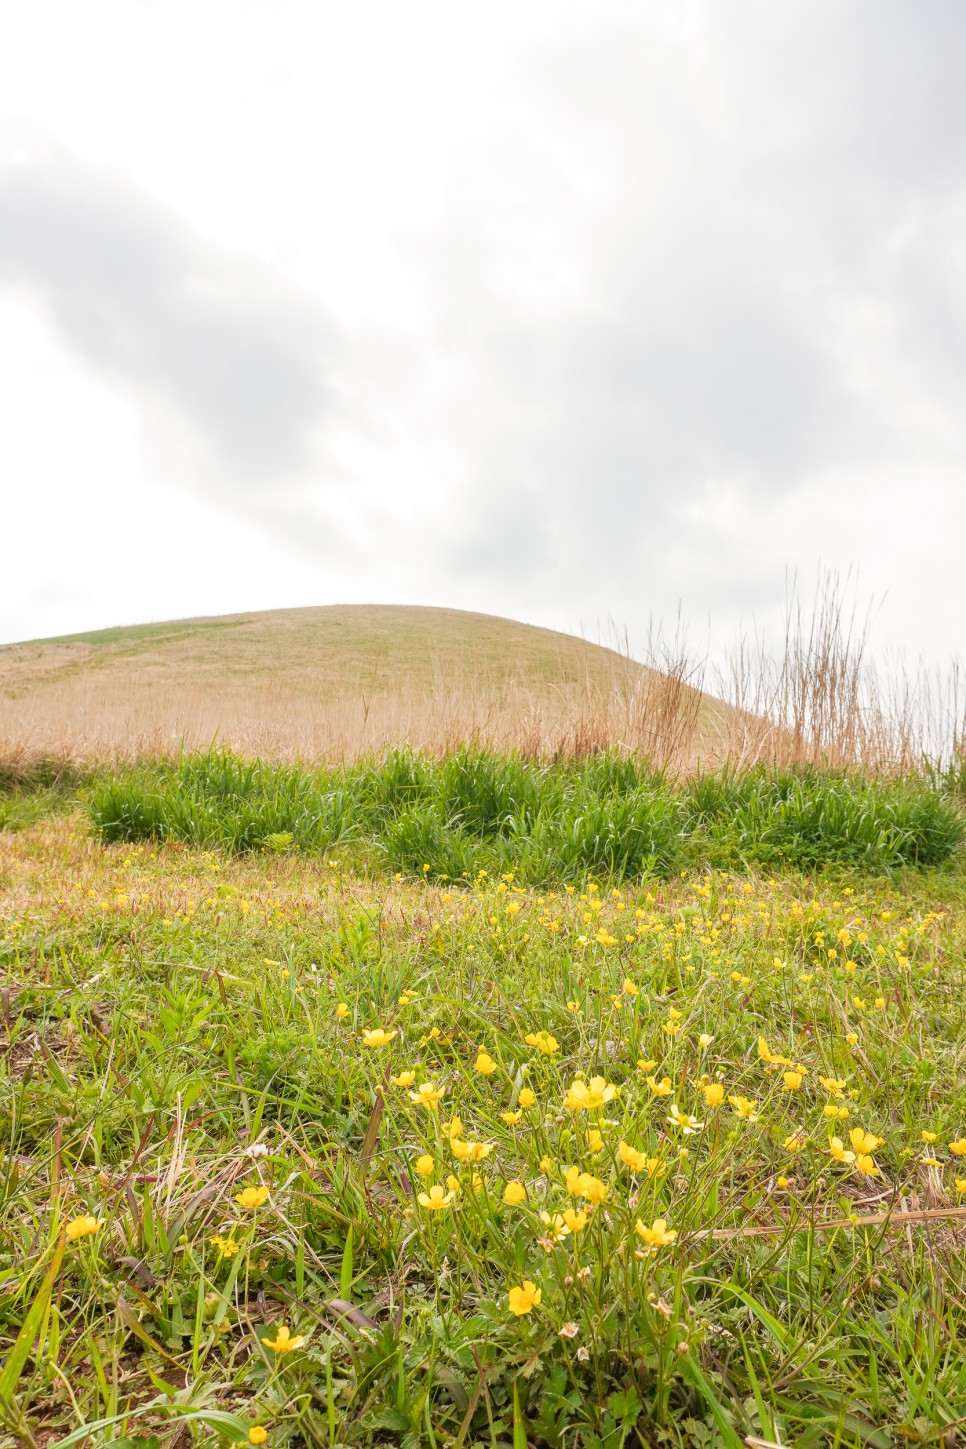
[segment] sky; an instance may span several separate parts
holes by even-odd
[[[821,567],[852,578],[857,600],[874,606],[876,643],[940,661],[961,648],[966,603],[966,95],[966,9],[961,0],[732,0],[491,0],[484,6],[445,0],[33,0],[7,15],[0,73],[0,643],[150,620],[314,604],[384,602],[464,607],[603,638],[618,631],[638,648],[650,626],[685,618],[699,636],[779,628],[791,579],[807,597]]]

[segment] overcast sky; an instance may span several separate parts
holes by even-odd
[[[130,622],[305,604],[402,601],[478,609],[596,636],[614,622],[640,641],[652,616],[730,632],[740,619],[774,623],[792,571],[811,582],[819,564],[858,571],[861,597],[883,599],[876,636],[937,658],[960,649],[966,609],[966,5],[960,0],[639,0],[440,0],[31,0],[7,13],[0,64],[0,642]]]

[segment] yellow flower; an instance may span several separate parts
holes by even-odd
[[[847,1165],[853,1163],[855,1159],[855,1153],[849,1150],[845,1149],[844,1144],[839,1137],[834,1136],[830,1139],[829,1150],[834,1160]]]
[[[705,1049],[713,1043],[714,1037],[706,1033],[701,1033],[698,1038],[698,1043],[701,1048]]]
[[[966,1194],[966,1178],[960,1178],[956,1177],[954,1180],[956,1190],[961,1194]]]
[[[225,1238],[219,1234],[211,1237],[209,1241],[219,1248],[220,1257],[231,1257],[237,1252],[239,1246],[236,1240],[231,1236]]]
[[[792,1070],[786,1070],[783,1075],[783,1080],[785,1089],[791,1091],[796,1091],[800,1089],[803,1081],[803,1076],[801,1072]]]
[[[409,1094],[410,1101],[429,1110],[434,1110],[445,1093],[445,1088],[436,1088],[432,1083],[422,1083],[416,1092]]]
[[[408,1070],[390,1078],[391,1085],[401,1088],[408,1088],[415,1082],[416,1074],[414,1070]]]
[[[645,1154],[632,1147],[622,1140],[618,1147],[618,1153],[621,1161],[635,1172],[639,1172],[645,1169],[647,1159]]]
[[[246,1209],[256,1209],[264,1205],[269,1195],[269,1189],[267,1185],[248,1186],[235,1195],[235,1202]]]
[[[600,1179],[590,1174],[585,1173],[581,1175],[579,1187],[579,1195],[596,1205],[604,1201],[608,1194],[608,1188]]]
[[[447,1175],[446,1184],[449,1190],[455,1194],[459,1193],[460,1189],[460,1184],[459,1179],[452,1174]]]
[[[657,1218],[649,1228],[639,1218],[635,1222],[635,1232],[645,1243],[649,1252],[654,1253],[660,1248],[670,1244],[677,1238],[677,1231],[667,1229],[666,1219]]]
[[[67,1223],[65,1229],[65,1234],[68,1241],[73,1242],[82,1237],[96,1233],[104,1224],[105,1218],[98,1219],[89,1214],[85,1214],[74,1218]]]
[[[783,1145],[784,1150],[794,1153],[804,1150],[806,1144],[806,1140],[799,1132],[788,1135],[784,1140]]]
[[[550,1248],[556,1242],[561,1241],[570,1235],[571,1229],[565,1221],[564,1215],[559,1213],[552,1215],[545,1211],[541,1211],[539,1219],[551,1230],[548,1236]],[[586,1221],[585,1214],[580,1214]]]
[[[951,1151],[958,1156],[962,1156],[966,1155],[966,1136],[959,1139],[948,1144]]]
[[[421,1155],[416,1159],[415,1168],[419,1175],[425,1177],[432,1175],[434,1168],[434,1161],[431,1155],[427,1153]]]
[[[534,1091],[529,1088],[524,1088],[519,1092],[518,1099],[518,1105],[522,1108],[528,1108],[535,1104],[536,1099]]]
[[[341,1001],[336,1008],[336,1015],[341,1019],[345,1019],[349,1017],[350,1013],[350,1009],[347,1003]]]
[[[620,1088],[612,1084],[607,1083],[603,1077],[598,1075],[591,1078],[589,1082],[579,1078],[575,1079],[565,1096],[563,1104],[565,1108],[575,1111],[582,1110],[587,1111],[599,1109],[610,1102],[618,1095]]]
[[[533,1308],[542,1302],[542,1291],[530,1280],[525,1279],[520,1286],[510,1287],[508,1295],[508,1303],[509,1311],[516,1316],[529,1314]]]
[[[486,1052],[481,1050],[475,1062],[474,1067],[477,1072],[486,1075],[493,1073],[497,1069],[497,1064],[491,1056]]]
[[[839,1099],[842,1097],[844,1089],[846,1085],[846,1079],[837,1079],[830,1077],[820,1077],[819,1081],[832,1098]]]
[[[638,1069],[645,1073],[652,1071],[657,1064],[655,1060],[645,1059],[638,1059],[637,1065]]]
[[[541,1172],[548,1173],[553,1170],[555,1163],[554,1159],[548,1156],[545,1156],[540,1159],[539,1165]]]
[[[740,1094],[738,1095],[729,1095],[729,1101],[734,1108],[737,1116],[741,1119],[750,1122],[757,1121],[757,1103]]]
[[[503,1195],[503,1201],[510,1205],[516,1205],[525,1201],[527,1197],[526,1187],[521,1182],[514,1180],[507,1183]]]
[[[882,1144],[882,1139],[869,1132],[864,1131],[861,1127],[854,1127],[849,1134],[851,1146],[857,1152],[870,1153]]]
[[[258,1425],[254,1425],[249,1429],[248,1438],[248,1442],[253,1445],[260,1445],[265,1443],[268,1437],[268,1431],[264,1426]]]
[[[722,1103],[724,1096],[724,1086],[720,1083],[711,1083],[701,1087],[705,1100],[707,1106],[714,1108],[718,1107]]]
[[[283,1324],[278,1327],[275,1340],[264,1338],[260,1341],[266,1346],[270,1348],[278,1355],[283,1355],[296,1350],[306,1341],[303,1335],[292,1337],[289,1328]]]
[[[632,998],[639,994],[639,989],[633,981],[629,977],[624,980],[622,989],[624,994]]]
[[[566,1228],[571,1232],[576,1234],[583,1230],[587,1225],[588,1219],[586,1212],[571,1207],[564,1210],[563,1217],[563,1221]]]
[[[658,1096],[662,1097],[670,1095],[672,1091],[672,1086],[669,1077],[665,1076],[659,1083],[653,1076],[648,1076],[646,1080],[653,1093]]]
[[[419,1205],[428,1210],[442,1210],[448,1206],[454,1195],[452,1190],[447,1192],[441,1185],[437,1184],[431,1187],[428,1193],[422,1192],[418,1194],[417,1199]]]
[[[508,1125],[516,1125],[519,1121],[522,1115],[522,1110],[506,1111],[501,1113],[501,1119]]]
[[[443,1136],[447,1138],[451,1143],[462,1136],[463,1126],[461,1118],[456,1116],[447,1123],[443,1125],[441,1129]]]
[[[760,1036],[757,1043],[758,1052],[760,1059],[769,1064],[787,1064],[786,1059],[771,1052],[765,1038]]]
[[[923,1142],[930,1144],[936,1141],[937,1137],[937,1133],[928,1131],[923,1128],[921,1135]]]
[[[397,1034],[396,1030],[388,1031],[382,1028],[366,1029],[362,1032],[363,1044],[370,1048],[380,1048],[386,1046],[394,1039]]]
[[[488,1156],[493,1149],[493,1144],[468,1142],[460,1139],[451,1139],[451,1150],[460,1162],[481,1162]]]
[[[527,1044],[537,1049],[544,1054],[551,1055],[559,1051],[559,1044],[556,1038],[544,1030],[538,1032],[526,1034],[524,1039]]]
[[[854,1045],[857,1044],[859,1038],[857,1033],[853,1031],[846,1033],[845,1041],[850,1045]]]
[[[681,1111],[675,1102],[670,1109],[670,1113],[666,1119],[670,1124],[680,1129],[684,1135],[693,1135],[702,1129],[704,1124],[688,1114]]]
[[[597,1128],[589,1130],[586,1134],[586,1139],[591,1155],[598,1155],[603,1149],[603,1137],[601,1131]]]

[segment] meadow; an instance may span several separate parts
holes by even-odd
[[[313,752],[297,732],[269,741],[270,708],[223,748],[184,749],[161,731],[114,749],[102,689],[87,739],[6,735],[0,786],[0,1446],[385,1445],[439,1449],[694,1449],[952,1446],[966,1441],[966,774],[955,692],[876,691],[833,615],[788,640],[783,663],[756,675],[773,708],[765,715],[742,667],[724,704],[704,695],[686,664],[631,676],[617,690],[576,670],[566,691],[546,665],[547,713],[525,709],[508,684],[505,713],[441,715],[399,734],[399,701],[419,671],[412,659],[385,695],[381,729],[339,737],[331,709]],[[83,650],[102,651],[103,673],[145,670],[143,650],[219,648],[232,627],[120,634],[6,657],[55,671],[23,696],[40,717]],[[948,748],[930,750],[931,726],[950,724]]]
[[[954,1444],[966,1421],[966,983],[961,852],[941,869],[770,871],[695,866],[536,885],[509,864],[448,882],[437,869],[393,872],[353,841],[310,852],[283,841],[240,850],[155,840],[103,844],[76,810],[0,834],[4,1014],[0,1410],[10,1445],[248,1443],[623,1446]]]

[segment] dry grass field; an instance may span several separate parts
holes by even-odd
[[[112,759],[207,747],[212,741],[247,754],[287,758],[351,760],[403,743],[439,754],[466,740],[533,753],[573,753],[617,743],[653,754],[716,748],[731,712],[688,686],[684,665],[668,657],[663,670],[633,662],[625,653],[577,638],[495,617],[447,609],[377,606],[332,606],[189,620],[0,647],[0,748],[6,753],[64,752],[79,759]]]

